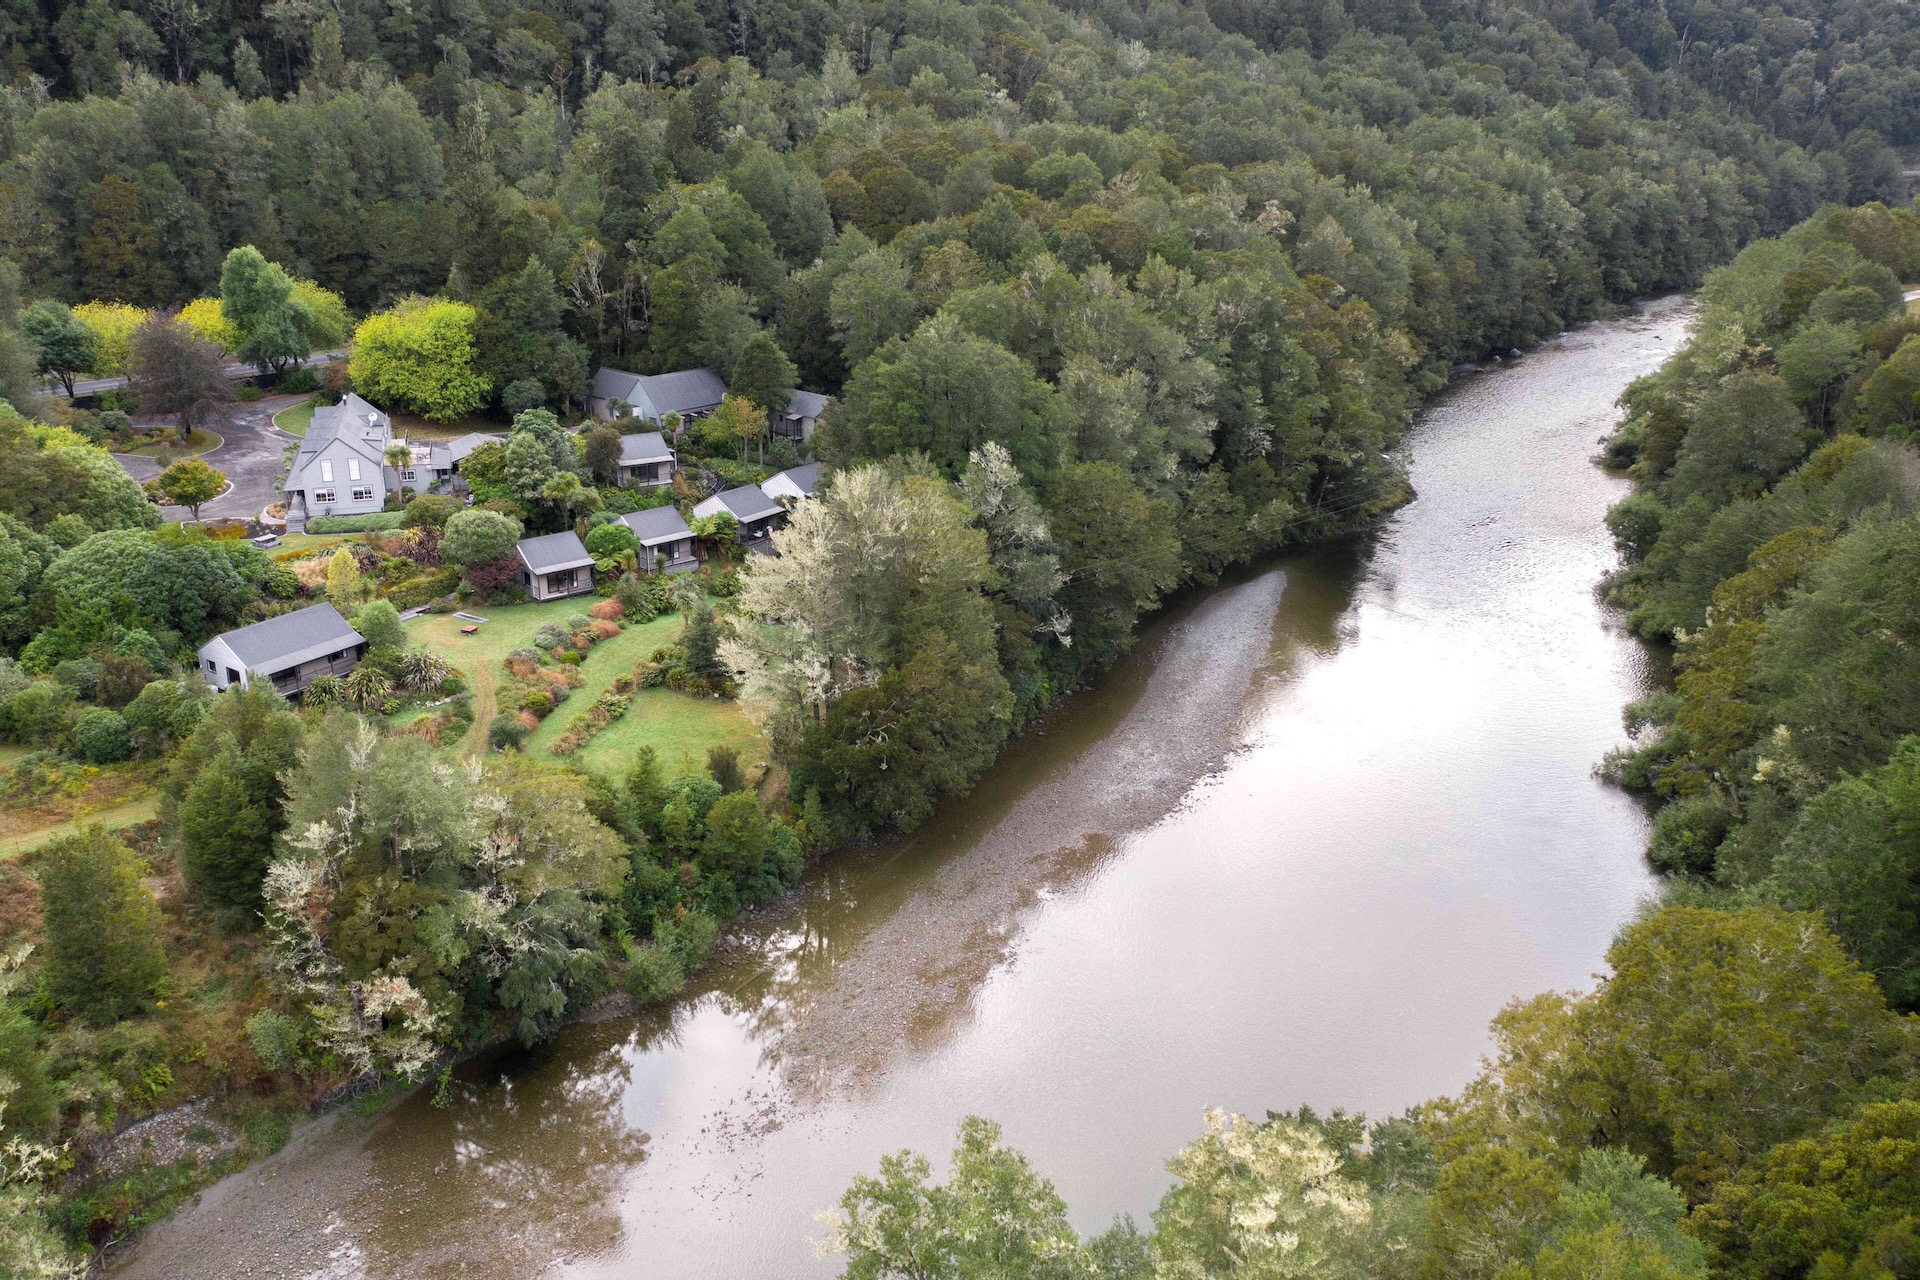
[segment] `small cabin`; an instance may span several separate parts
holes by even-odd
[[[669,506],[622,515],[618,521],[633,531],[640,545],[639,568],[644,572],[683,572],[693,569],[698,563],[695,535],[677,509]]]
[[[522,566],[521,580],[529,598],[535,601],[548,601],[593,591],[592,559],[578,535],[569,531],[523,539],[517,545],[516,551]]]
[[[351,672],[366,653],[367,641],[328,602],[288,613],[218,635],[198,649],[197,664],[201,675],[218,690],[250,686],[255,680],[266,680],[283,695],[292,696],[303,692],[321,675],[343,676]]]

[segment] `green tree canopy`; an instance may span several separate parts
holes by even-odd
[[[95,1022],[106,1023],[149,1011],[166,977],[166,961],[161,945],[161,915],[153,894],[144,883],[145,867],[129,848],[97,825],[51,844],[41,855],[41,886],[48,952],[46,984],[56,1005]]]

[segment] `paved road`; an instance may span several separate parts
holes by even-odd
[[[78,397],[121,388],[127,384],[128,378],[118,377],[75,381],[74,395]],[[237,381],[256,376],[259,371],[255,365],[229,362],[225,367],[229,378]],[[323,365],[333,360],[346,358],[348,353],[344,351],[315,352],[305,360],[308,365]],[[62,388],[55,384],[48,388],[49,394],[59,394]]]
[[[296,438],[272,426],[272,414],[306,398],[299,396],[278,396],[239,407],[229,423],[217,429],[224,442],[200,457],[228,476],[229,489],[201,507],[202,520],[219,517],[252,518],[281,495],[275,488],[286,444]],[[158,460],[141,456],[116,454],[116,458],[136,480],[144,481],[158,474],[163,466]],[[171,521],[189,518],[186,508],[165,506],[162,513]]]

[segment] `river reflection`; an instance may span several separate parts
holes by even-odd
[[[1656,366],[1682,337],[1685,305],[1671,302],[1578,333],[1456,387],[1424,416],[1408,445],[1418,499],[1376,535],[1281,559],[1170,609],[1122,669],[1017,742],[980,789],[911,839],[836,856],[810,872],[802,895],[743,924],[702,986],[667,1011],[573,1028],[546,1052],[469,1066],[448,1111],[417,1095],[378,1121],[310,1139],[157,1230],[121,1268],[126,1276],[514,1277],[780,1277],[833,1274],[807,1247],[815,1213],[888,1150],[946,1151],[961,1115],[988,1114],[1059,1186],[1084,1229],[1151,1209],[1165,1183],[1163,1161],[1197,1131],[1203,1106],[1398,1109],[1463,1084],[1486,1045],[1486,1021],[1513,997],[1585,984],[1649,880],[1640,856],[1645,816],[1593,778],[1592,765],[1619,736],[1618,708],[1649,684],[1648,657],[1597,604],[1593,588],[1614,559],[1600,518],[1624,487],[1588,463],[1626,381]],[[282,1238],[270,1252],[240,1224],[324,1218],[324,1248]]]

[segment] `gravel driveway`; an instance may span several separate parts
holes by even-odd
[[[223,443],[201,456],[207,463],[226,474],[230,488],[201,507],[202,520],[220,517],[251,519],[282,496],[276,488],[286,444],[296,438],[272,426],[273,414],[306,398],[299,396],[278,396],[239,406],[228,424],[215,428]],[[155,459],[134,455],[114,454],[116,458],[135,479],[143,482],[159,474],[163,465]],[[168,506],[161,509],[168,520],[188,519],[186,508]]]

